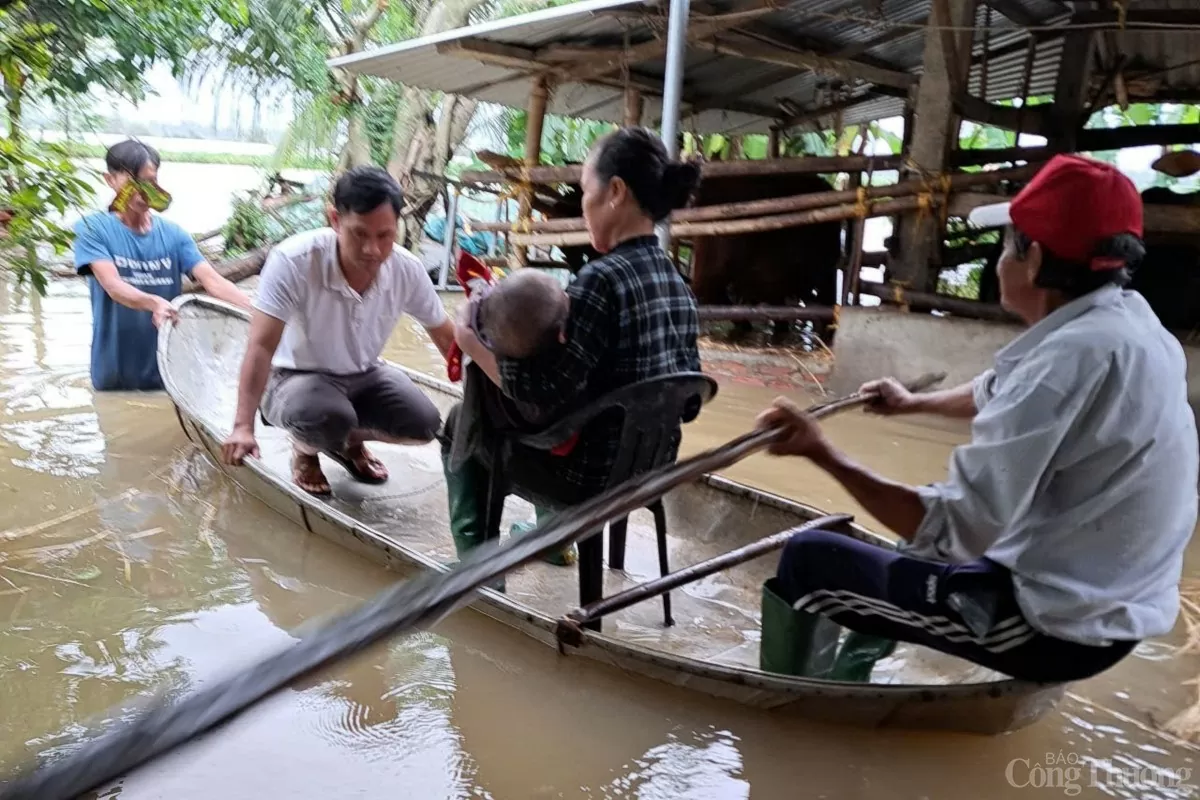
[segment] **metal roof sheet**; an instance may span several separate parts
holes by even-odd
[[[445,52],[445,46],[468,39],[534,51],[551,45],[619,47],[665,36],[666,0],[587,0],[408,41],[330,60],[331,65],[425,89],[455,93],[511,107],[526,107],[533,74],[516,66],[502,66]],[[867,14],[862,0],[802,0],[769,10],[738,29],[754,37],[835,56],[851,57],[869,65],[920,76],[932,0],[881,0],[879,16]],[[687,51],[681,129],[699,132],[762,133],[782,115],[781,107],[808,111],[825,106],[841,81],[812,71],[715,53],[692,42]],[[1130,29],[1120,33],[1123,51],[1136,63],[1166,70],[1157,78],[1169,90],[1200,92],[1200,31]],[[990,102],[1022,96],[1029,30],[994,11],[990,14],[986,98]],[[618,122],[623,116],[622,72],[607,75],[608,85],[561,82],[552,95],[547,110],[555,114]],[[902,114],[904,102],[896,90],[884,91],[862,81],[845,81],[843,86],[863,99],[842,110],[844,122],[853,123]],[[1062,39],[1042,36],[1037,45],[1029,90],[1032,95],[1052,94],[1062,50]],[[1070,19],[1071,9],[1059,0],[1011,0],[1039,36],[1046,26],[1059,25]],[[660,87],[664,68],[662,55],[630,65],[631,79]],[[983,75],[983,38],[976,35],[969,87],[979,97]],[[1139,0],[1137,10],[1194,8],[1198,0]],[[652,123],[661,118],[661,98],[646,94],[646,121]],[[706,10],[714,14],[738,9],[733,0],[710,0]],[[987,4],[980,2],[974,23],[980,28],[988,21]],[[693,110],[690,100],[700,100],[701,110]],[[703,108],[705,102],[725,108]]]

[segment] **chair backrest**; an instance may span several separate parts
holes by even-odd
[[[685,372],[655,377],[614,390],[562,419],[537,435],[522,437],[522,442],[534,447],[548,449],[564,441],[600,416],[619,411],[623,417],[617,458],[609,480],[609,485],[616,485],[632,477],[662,465],[675,457],[679,425],[693,421],[703,406],[717,394],[717,382],[703,373]]]

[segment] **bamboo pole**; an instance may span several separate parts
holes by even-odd
[[[623,123],[624,127],[633,127],[640,126],[644,112],[644,98],[642,94],[639,90],[632,88],[627,88],[624,93]]]
[[[681,237],[720,236],[764,232],[827,222],[841,221],[860,215],[861,211],[857,205],[842,205],[826,208],[757,218],[729,220],[722,222],[680,223],[671,225],[671,235]],[[514,244],[563,247],[585,244],[590,240],[585,230],[559,233],[510,233],[509,237]],[[907,197],[874,203],[865,213],[865,217],[887,216],[900,211],[915,211],[922,205],[918,197]]]
[[[527,111],[527,127],[524,148],[524,171],[530,171],[538,165],[540,158],[540,147],[546,107],[549,95],[548,79],[545,75],[537,76],[530,94]],[[522,182],[519,192],[519,210],[518,221],[522,226],[531,222],[534,189],[531,183]],[[515,259],[518,265],[523,266],[528,263],[528,247],[519,244],[515,249]]]
[[[787,174],[813,174],[846,172],[867,169],[872,160],[876,169],[896,169],[901,165],[900,156],[839,156],[827,157],[809,156],[794,158],[708,162],[701,165],[702,179],[721,177]],[[580,183],[582,165],[540,166],[529,170],[529,180],[536,184]],[[462,183],[503,183],[521,180],[520,169],[507,168],[502,170],[466,170],[459,176]]]
[[[761,539],[752,543],[636,586],[571,612],[559,622],[556,634],[566,643],[576,647],[582,641],[575,633],[580,626],[635,605],[679,587],[744,563],[784,547],[793,536],[811,530],[837,528],[854,520],[851,514],[834,514],[824,516]]]
[[[825,208],[858,200],[858,191],[853,189],[802,194],[770,199],[703,206],[677,210],[669,217],[672,223],[712,221]],[[951,190],[961,190],[983,186],[993,186],[1005,181],[1026,181],[1035,174],[1037,166],[1029,166],[979,173],[966,173],[950,176]],[[910,180],[898,184],[865,187],[866,197],[872,199],[911,196],[931,187],[921,180]],[[531,233],[552,233],[580,231],[586,229],[581,217],[534,221],[529,225]],[[508,232],[513,226],[502,222],[471,221],[473,230]]]
[[[860,294],[869,294],[880,298],[884,303],[903,305],[922,311],[938,310],[968,318],[1000,322],[1019,322],[1018,318],[1008,312],[999,305],[984,303],[978,301],[916,291],[909,291],[895,286],[882,284],[862,283],[859,288]]]
[[[702,305],[697,308],[700,321],[753,321],[757,322],[810,320],[825,321],[833,319],[834,314],[832,308],[824,306],[725,306]]]

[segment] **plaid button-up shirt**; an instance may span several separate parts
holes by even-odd
[[[685,371],[701,371],[697,343],[699,324],[695,298],[653,236],[625,240],[602,258],[587,263],[567,290],[571,303],[564,345],[525,360],[497,358],[503,392],[518,402],[530,403],[547,412],[571,411],[615,389],[653,377]],[[620,418],[597,420],[585,428],[571,453],[561,458],[561,475],[566,482],[589,493],[604,489],[619,449]]]

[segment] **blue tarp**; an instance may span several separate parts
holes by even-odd
[[[460,250],[475,256],[483,256],[487,254],[491,243],[491,234],[484,232],[478,232],[468,235],[463,229],[463,219],[462,215],[456,215],[456,242]],[[445,225],[445,215],[436,217],[428,217],[423,229],[425,234],[438,243],[443,243],[445,239],[444,229]]]

